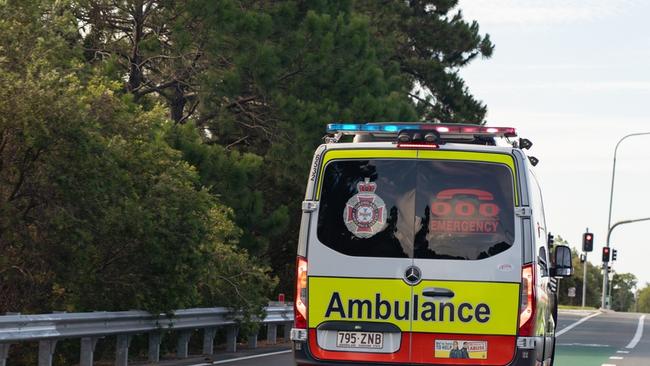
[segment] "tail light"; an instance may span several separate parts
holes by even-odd
[[[297,259],[296,274],[296,289],[294,309],[294,314],[295,328],[307,329],[307,260],[304,258],[299,256]]]
[[[536,309],[535,298],[535,287],[534,268],[532,264],[529,264],[522,267],[521,305],[520,308],[519,331],[519,336],[533,336],[535,329],[535,313]]]

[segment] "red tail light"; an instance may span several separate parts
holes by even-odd
[[[536,308],[535,299],[535,285],[534,268],[532,264],[529,264],[522,267],[521,305],[520,308],[519,331],[519,336],[533,336],[535,329],[535,312]]]
[[[295,328],[306,329],[307,327],[307,260],[304,258],[299,256],[297,259],[296,272],[296,289],[294,309],[294,314]]]

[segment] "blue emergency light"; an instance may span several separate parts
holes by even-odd
[[[327,133],[350,132],[358,132],[362,133],[364,132],[368,133],[373,132],[379,133],[383,132],[388,133],[396,133],[402,130],[414,130],[421,129],[423,124],[363,124],[341,123],[333,123],[327,125]]]

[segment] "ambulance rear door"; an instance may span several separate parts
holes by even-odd
[[[419,150],[418,155],[415,206],[415,228],[413,261],[412,268],[420,274],[412,283],[413,302],[411,363],[504,365],[508,363],[515,355],[522,263],[522,234],[514,211],[518,201],[515,164],[512,155],[496,153],[434,150]]]
[[[413,263],[414,218],[416,203],[417,150],[379,149],[329,149],[323,156],[315,197],[318,202],[317,215],[312,215],[307,248],[308,277],[308,351],[315,359],[326,361],[375,363],[409,363],[411,356],[410,342],[412,286],[404,280],[404,275]]]

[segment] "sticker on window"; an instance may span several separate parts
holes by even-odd
[[[368,238],[373,236],[384,229],[386,222],[386,207],[384,202],[379,196],[375,194],[377,187],[376,183],[370,182],[370,178],[365,178],[365,180],[357,184],[357,193],[348,200],[343,214],[343,218],[346,226],[351,233],[357,237],[362,238]]]
[[[474,189],[448,189],[439,192],[436,197],[431,206],[430,232],[435,233],[458,233],[469,234],[473,233],[484,234],[489,234],[496,233],[499,227],[500,223],[498,215],[500,211],[499,206],[493,202],[495,197],[490,192]]]
[[[439,358],[473,359],[487,359],[487,341],[481,341],[451,340],[435,340],[435,346],[434,357]]]

